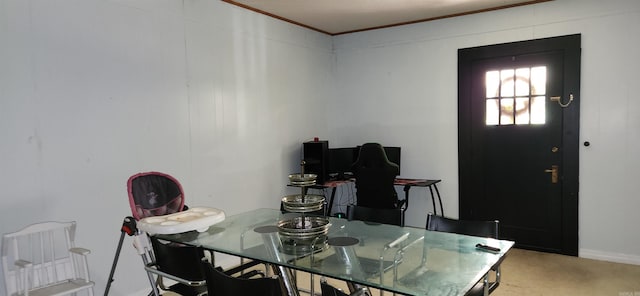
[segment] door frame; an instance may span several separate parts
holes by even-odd
[[[458,147],[459,169],[459,217],[465,220],[473,217],[462,209],[472,207],[474,188],[470,186],[473,176],[470,167],[472,152],[471,116],[472,112],[471,99],[472,66],[474,61],[543,52],[554,51],[561,51],[563,55],[562,76],[564,80],[561,97],[567,99],[572,93],[574,98],[569,108],[563,108],[562,116],[563,136],[561,153],[562,159],[560,174],[561,182],[562,210],[562,240],[560,253],[574,256],[578,256],[578,236],[579,142],[580,88],[580,76],[581,34],[569,35],[470,48],[458,49]],[[577,69],[577,76],[572,69]]]

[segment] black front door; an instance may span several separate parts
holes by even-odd
[[[476,220],[500,220],[502,238],[515,240],[519,247],[577,255],[577,219],[578,125],[579,105],[576,99],[579,93],[579,35],[460,50],[459,112],[460,218]]]

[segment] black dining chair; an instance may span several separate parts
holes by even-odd
[[[213,258],[214,254],[198,247],[167,241],[154,236],[149,237],[153,249],[154,261],[145,266],[145,270],[149,272],[157,275],[156,283],[159,288],[165,291],[170,291],[185,296],[207,295],[206,274],[205,269],[201,263],[202,259],[207,254],[209,258]],[[253,267],[262,264],[260,261],[250,261],[228,270],[226,272],[230,274],[240,274],[238,277],[246,278],[258,275],[263,276],[264,272]],[[163,278],[167,278],[176,282],[169,286],[165,285]]]
[[[346,284],[349,290],[354,292],[348,293],[328,283],[326,278],[321,278],[320,282],[321,286],[321,295],[324,296],[366,296],[373,295],[369,288],[365,286],[351,282],[347,281]]]
[[[493,238],[498,239],[499,235],[499,221],[481,221],[459,220],[439,216],[429,213],[427,216],[426,230],[436,231],[483,237]],[[469,296],[483,295],[486,288],[489,294],[496,289],[500,283],[500,266],[493,266],[492,270],[495,274],[495,279],[491,282],[488,281],[488,277],[478,283],[468,292],[464,295]]]
[[[340,289],[337,288],[328,283],[325,279],[321,279],[320,283],[322,296],[348,296],[350,295],[346,293]]]
[[[149,272],[158,275],[157,284],[162,290],[174,292],[184,296],[188,296],[203,295],[207,294],[206,280],[203,268],[199,263],[205,254],[203,250],[196,247],[179,244],[162,240],[152,235],[150,239],[152,245],[155,261],[149,264],[144,268]],[[169,278],[177,283],[167,287],[164,283],[163,278]]]
[[[240,295],[271,296],[282,296],[284,290],[282,282],[279,277],[269,277],[249,278],[245,276],[239,277],[232,276],[230,272],[226,272],[219,268],[215,267],[203,258],[201,265],[205,271],[207,291],[209,296],[236,296]]]

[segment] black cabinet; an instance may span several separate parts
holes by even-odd
[[[305,169],[304,174],[316,174],[317,178],[316,183],[321,184],[328,180],[329,158],[329,150],[328,141],[312,141],[308,142],[303,142],[303,154],[305,163],[304,168]]]

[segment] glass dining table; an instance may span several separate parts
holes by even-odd
[[[205,232],[161,235],[163,239],[190,245],[199,246],[212,251],[260,261],[280,268],[289,295],[299,295],[295,284],[286,273],[296,270],[345,281],[354,284],[406,295],[463,295],[488,274],[491,268],[500,264],[515,243],[510,241],[430,231],[420,228],[370,223],[330,217],[304,217],[299,213],[286,213],[273,209],[259,209],[228,216],[225,220],[210,227]],[[282,221],[306,221],[310,219],[319,219],[327,224],[317,232],[310,232],[300,239],[285,233],[282,227]],[[494,250],[478,249],[477,244],[492,246]]]

